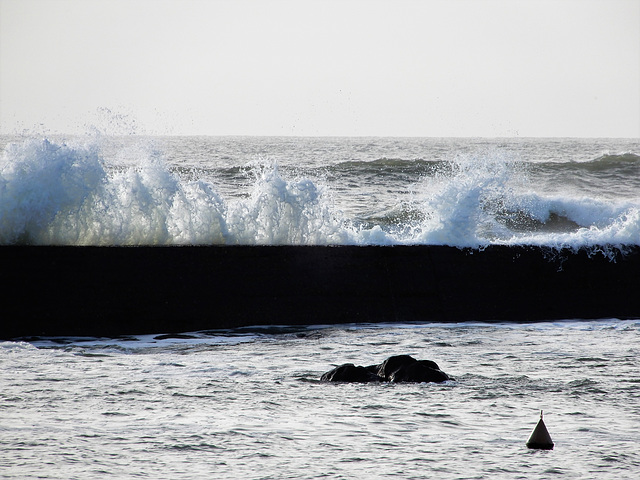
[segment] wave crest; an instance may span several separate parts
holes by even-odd
[[[491,244],[529,244],[568,247],[602,244],[640,244],[640,209],[637,201],[615,201],[559,194],[550,195],[532,189],[529,178],[532,169],[540,169],[540,165],[514,161],[498,151],[457,156],[453,161],[379,159],[371,162],[344,162],[327,168],[327,177],[345,175],[342,189],[355,185],[363,202],[371,201],[368,191],[383,192],[396,202],[357,218],[346,218],[334,201],[334,193],[321,181],[316,183],[303,176],[285,180],[277,164],[264,162],[231,170],[233,175],[249,171],[254,181],[246,192],[222,196],[216,185],[216,175],[229,176],[229,167],[207,170],[208,182],[182,167],[168,167],[157,152],[140,150],[135,153],[135,162],[124,167],[104,160],[97,140],[72,145],[44,140],[28,140],[21,144],[10,144],[5,148],[0,165],[0,244],[68,244],[72,245],[273,244],[313,245],[332,244],[443,244],[464,247],[476,247]],[[608,155],[602,162],[640,163],[636,154]]]
[[[288,182],[282,179],[275,165],[259,170],[250,198],[225,202],[210,183],[200,180],[181,180],[153,155],[145,157],[137,167],[109,168],[100,156],[95,145],[59,145],[46,140],[40,141],[30,140],[21,145],[13,144],[5,149],[0,172],[0,243],[101,245],[232,244],[282,244],[353,243],[352,238],[332,209],[323,190],[308,180]]]

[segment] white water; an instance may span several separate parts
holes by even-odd
[[[451,141],[448,153],[441,146],[425,144],[420,159],[370,161],[369,157],[391,147],[373,141],[350,153],[357,157],[345,162],[344,141],[328,139],[323,142],[320,157],[308,158],[295,149],[290,153],[284,145],[265,145],[265,156],[275,151],[277,158],[248,162],[239,142],[235,150],[227,148],[224,159],[212,159],[217,143],[186,138],[170,143],[146,139],[119,145],[109,139],[99,137],[69,141],[29,140],[6,145],[0,163],[0,243],[96,245],[185,244],[441,244],[479,247],[490,244],[528,244],[575,248],[603,244],[640,244],[640,198],[637,194],[640,181],[636,174],[640,158],[633,154],[575,163],[576,146],[563,150],[563,145],[539,141],[537,159],[521,158],[533,145],[503,147],[498,143],[471,148],[467,143]],[[611,185],[625,185],[618,195],[611,195]],[[402,153],[401,141],[386,153]],[[406,140],[406,151],[415,154],[415,145]],[[556,183],[564,174],[568,180],[559,189]],[[255,140],[247,139],[245,143],[255,149]],[[559,165],[568,171],[555,172]],[[572,173],[568,168],[582,168]]]

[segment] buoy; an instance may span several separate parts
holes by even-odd
[[[543,420],[543,412],[541,409],[540,418],[536,426],[532,432],[526,444],[527,447],[531,449],[541,449],[550,450],[554,448],[554,444]]]

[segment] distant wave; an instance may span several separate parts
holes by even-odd
[[[324,170],[330,175],[376,175],[382,178],[393,177],[403,177],[409,179],[417,179],[426,175],[433,175],[437,172],[451,172],[451,162],[438,160],[428,160],[420,158],[414,159],[390,158],[383,157],[375,160],[365,161],[347,161],[326,167]]]
[[[640,155],[630,152],[624,152],[626,153],[612,154],[604,154],[590,162],[585,162],[588,164],[590,163],[595,164],[599,163],[603,164],[618,165],[632,163],[640,163]]]
[[[640,155],[629,152],[613,154],[606,153],[587,161],[555,162],[537,162],[530,164],[535,168],[553,170],[569,170],[593,172],[608,171],[618,169],[622,171],[627,171],[630,169],[640,169]]]

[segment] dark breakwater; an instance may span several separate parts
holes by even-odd
[[[0,246],[0,284],[3,308],[0,339],[34,336],[111,336],[230,328],[253,325],[296,325],[364,322],[412,322],[512,321],[523,322],[561,319],[640,318],[640,247],[629,247],[624,254],[616,252],[614,260],[592,250],[562,250],[525,246],[489,246],[482,250],[420,245],[412,246],[192,246],[151,247]]]

